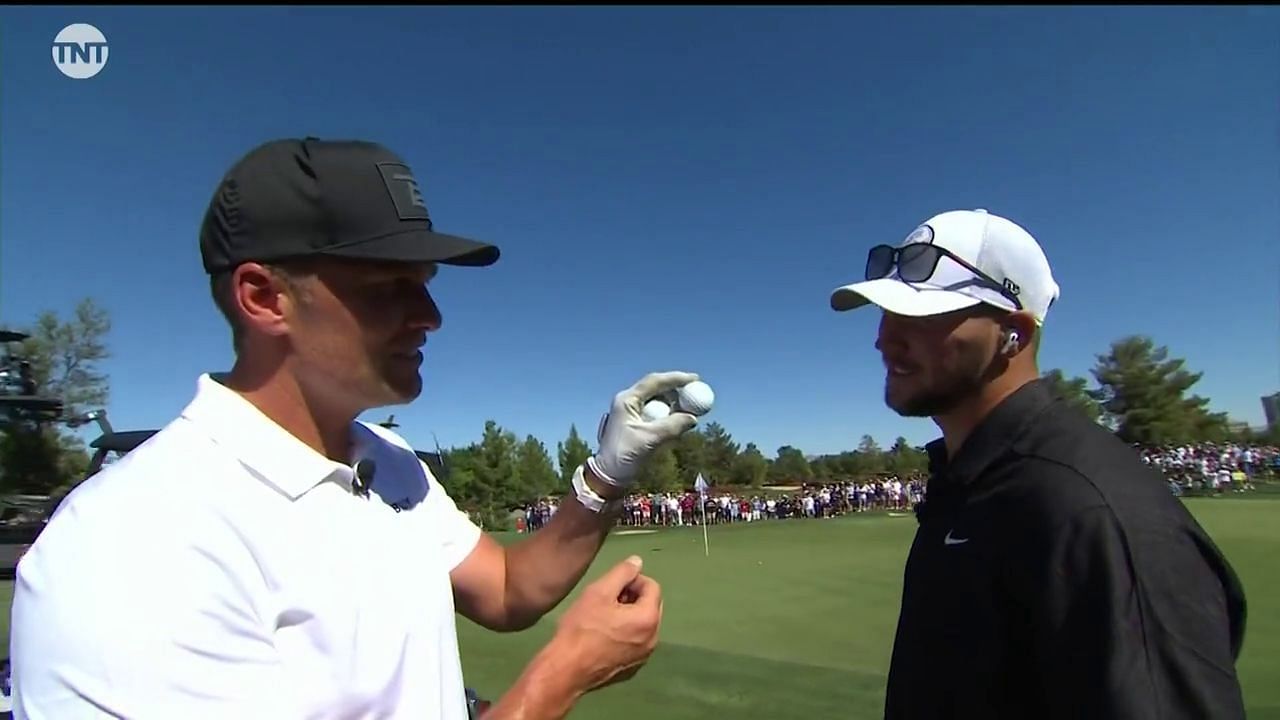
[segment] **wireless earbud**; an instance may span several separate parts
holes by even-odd
[[[1001,354],[1009,355],[1018,349],[1020,336],[1016,330],[1010,330],[1006,332],[1004,343],[1000,350]]]

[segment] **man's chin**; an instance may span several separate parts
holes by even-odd
[[[382,393],[382,405],[398,405],[411,403],[419,397],[423,389],[423,384],[419,375],[412,378],[403,377],[395,378],[384,378]]]
[[[423,387],[421,382],[409,386],[391,387],[393,395],[395,395],[397,404],[406,404],[414,401],[421,395]]]
[[[922,393],[909,394],[905,393],[895,393],[892,389],[887,387],[885,394],[885,405],[902,417],[925,418],[934,417],[945,413],[953,404],[949,399],[941,396]]]
[[[909,404],[890,402],[886,402],[887,406],[901,417],[922,418],[932,417],[935,413],[931,412],[928,408],[917,404]]]

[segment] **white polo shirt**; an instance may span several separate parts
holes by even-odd
[[[457,507],[403,439],[381,427],[356,422],[351,428],[358,458],[371,457],[377,465],[368,499],[353,493],[351,467],[326,459],[275,424],[241,397],[205,375],[199,379],[196,397],[178,418],[140,447],[80,485],[64,502],[18,567],[11,630],[15,718],[70,720],[111,717],[200,719],[207,718],[423,718],[463,720],[467,717],[449,572],[473,550],[481,532]]]

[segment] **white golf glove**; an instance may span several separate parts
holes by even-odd
[[[627,389],[615,395],[610,412],[603,417],[598,432],[598,451],[586,461],[591,471],[602,481],[616,487],[627,487],[633,482],[640,466],[656,448],[669,441],[675,439],[696,425],[697,419],[693,414],[674,410],[666,417],[651,421],[643,418],[642,410],[646,402],[699,379],[697,374],[682,372],[650,373]]]

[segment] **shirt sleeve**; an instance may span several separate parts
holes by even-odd
[[[447,570],[451,571],[464,561],[479,542],[482,531],[471,519],[469,515],[458,507],[441,483],[436,480],[426,463],[420,461],[428,486],[428,492],[424,502],[427,518],[439,531],[442,543],[443,561]]]
[[[434,476],[429,466],[416,453],[406,440],[391,430],[370,423],[359,423],[371,434],[380,438],[388,445],[377,449],[378,475],[387,473],[404,483],[391,497],[399,497],[401,493],[424,493],[420,506],[413,509],[414,514],[420,514],[429,537],[439,538],[445,569],[451,572],[469,555],[479,542],[482,531],[450,496],[445,488]]]
[[[1025,580],[1031,580],[1028,635],[1038,683],[1046,706],[1035,710],[1038,718],[1145,719],[1244,718],[1242,700],[1231,663],[1211,660],[1220,653],[1216,643],[1204,640],[1220,628],[1225,639],[1226,614],[1223,606],[1215,607],[1209,588],[1185,588],[1188,594],[1196,594],[1197,617],[1151,604],[1149,594],[1176,592],[1176,582],[1164,587],[1147,587],[1135,570],[1130,541],[1109,506],[1081,509],[1039,543],[1030,543],[1039,559],[1026,554]],[[1165,579],[1180,571],[1186,581],[1194,583],[1199,569],[1188,564],[1199,561],[1188,556],[1158,571]]]

